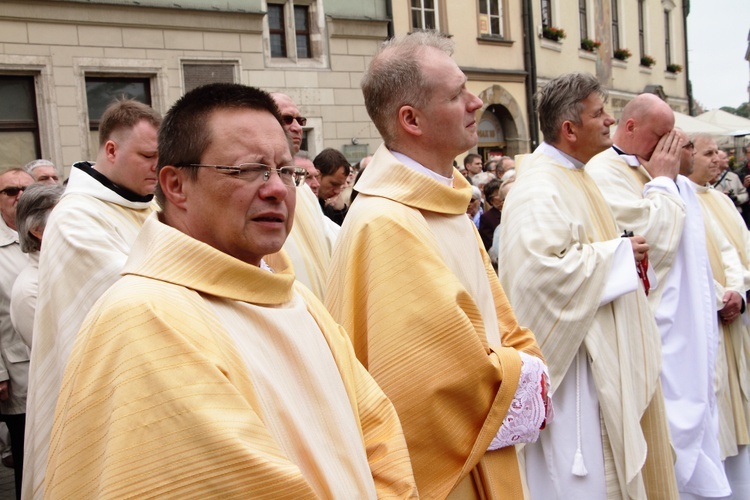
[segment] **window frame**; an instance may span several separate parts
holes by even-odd
[[[153,107],[153,102],[152,77],[140,75],[126,75],[114,73],[108,74],[88,73],[84,75],[84,90],[86,97],[86,112],[88,120],[89,132],[98,131],[100,124],[101,117],[92,119],[89,112],[90,110],[89,102],[88,83],[98,81],[103,82],[126,81],[144,83],[145,92],[148,102],[143,103]]]
[[[540,3],[541,9],[541,13],[540,18],[543,28],[549,28],[554,26],[553,15],[553,4],[552,0],[541,0]],[[546,5],[546,11],[544,10]]]
[[[638,0],[637,6],[638,14],[638,33],[639,53],[639,59],[643,58],[646,54],[646,45],[645,32],[646,34],[645,25],[646,23],[644,7],[645,7],[645,0]]]
[[[416,7],[412,5],[409,6],[410,12],[411,32],[432,30],[441,31],[440,15],[441,13],[440,4],[439,0],[433,0],[433,7],[429,8],[425,7],[425,0],[418,0],[421,5]],[[426,27],[425,13],[431,11],[433,16],[435,26],[431,27]],[[419,15],[420,27],[415,26],[415,13]]]
[[[327,64],[324,32],[325,28],[325,21],[322,12],[322,0],[266,0],[266,14],[264,18],[264,36],[267,40],[265,52],[266,64],[272,67],[280,67],[294,65],[305,67],[321,67]],[[271,30],[268,13],[271,6],[279,6],[282,10],[283,30],[277,29]],[[281,35],[282,31],[285,48],[285,55],[274,55],[271,42],[271,35]],[[305,9],[306,13],[307,29],[298,29],[296,21],[296,14],[299,8]],[[299,54],[304,52],[298,45],[298,36],[303,37],[307,52],[307,57]]]
[[[665,33],[664,37],[665,41],[665,67],[669,67],[672,63],[672,50],[671,46],[672,42],[671,37],[671,11],[668,9],[664,9],[664,25]]]
[[[479,0],[478,17],[480,29],[480,37],[501,40],[505,40],[509,39],[509,28],[506,21],[506,15],[507,9],[506,0]],[[492,33],[492,21],[495,17],[498,21],[499,33]],[[497,6],[498,14],[492,14],[490,5],[493,1]],[[482,16],[485,16],[487,28],[486,33],[482,29],[482,25],[483,21]],[[484,5],[487,12],[482,14],[482,5]]]
[[[37,101],[37,75],[29,73],[7,73],[3,72],[0,76],[0,79],[8,80],[25,81],[30,85],[29,87],[31,99],[31,109],[33,117],[32,121],[27,120],[11,121],[0,121],[0,133],[7,132],[31,132],[33,137],[34,149],[34,159],[38,158],[42,158],[42,150],[39,109]]]
[[[579,33],[581,40],[586,39],[593,39],[589,37],[588,22],[588,0],[578,0],[579,6],[578,5],[579,29]]]
[[[620,21],[619,0],[611,0],[611,32],[612,38],[611,42],[613,51],[621,49],[620,30]]]

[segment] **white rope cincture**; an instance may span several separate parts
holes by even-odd
[[[587,476],[588,472],[585,466],[582,450],[581,421],[581,416],[580,371],[580,350],[576,355],[575,361],[576,365],[576,412],[577,434],[577,450],[576,450],[571,471],[573,475],[581,477]]]

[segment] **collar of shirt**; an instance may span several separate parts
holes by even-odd
[[[445,185],[453,187],[453,177],[445,177],[431,170],[405,155],[395,151],[391,150],[392,155],[400,162],[404,165],[416,171],[428,176]]]
[[[556,158],[561,164],[567,168],[576,169],[582,169],[586,166],[584,163],[567,154],[550,144],[543,141],[534,152],[539,153]]]
[[[613,145],[612,148],[629,166],[634,167],[640,167],[640,162],[635,155],[631,155],[626,153],[616,145]]]

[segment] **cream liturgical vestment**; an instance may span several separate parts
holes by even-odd
[[[718,344],[718,330],[713,276],[708,257],[702,211],[690,182],[685,176],[678,176],[675,181],[666,177],[653,178],[634,156],[618,154],[613,147],[592,158],[586,165],[586,170],[594,179],[611,208],[619,226],[644,236],[649,244],[649,261],[657,277],[657,286],[651,289],[648,298],[661,334],[662,348],[662,364],[661,379],[673,446],[676,453],[675,472],[679,491],[703,497],[722,497],[730,493],[719,450],[717,405],[713,387],[714,369]]]
[[[150,196],[141,198],[116,186],[85,162],[74,164],[64,195],[50,214],[45,231],[39,266],[39,293],[34,328],[27,408],[23,496],[27,498],[41,498],[50,432],[62,377],[70,351],[86,314],[97,299],[119,278],[119,274],[126,261],[130,248],[146,218],[155,208]]]
[[[661,447],[650,445],[640,423],[652,399],[659,401],[660,337],[642,287],[638,284],[631,246],[627,240],[619,239],[621,232],[599,190],[584,168],[545,142],[531,155],[517,158],[517,180],[504,205],[501,235],[503,243],[499,256],[501,280],[518,317],[534,331],[550,367],[556,416],[538,442],[526,446],[526,475],[533,499],[598,498],[647,498],[644,480],[647,448],[668,450],[666,416],[656,414],[654,439]],[[675,486],[670,456],[663,466],[670,471],[658,480]],[[662,499],[670,486],[657,486]]]
[[[304,182],[297,190],[297,199],[292,230],[284,244],[283,249],[292,264],[296,279],[308,287],[320,300],[324,299],[326,280],[332,252],[340,227],[323,214],[317,197]],[[266,257],[265,261],[274,269],[283,258],[280,252]]]
[[[385,146],[380,147],[357,184],[358,196],[348,212],[334,252],[325,304],[352,337],[357,355],[396,406],[404,430],[420,495],[424,498],[492,498],[521,499],[522,491],[515,447],[486,451],[509,410],[522,371],[518,350],[540,356],[533,334],[519,325],[492,268],[475,227],[465,214],[472,188],[456,170],[452,188],[399,162]]]
[[[747,310],[741,318],[729,324],[721,323],[721,346],[717,363],[717,380],[719,384],[720,431],[722,451],[722,457],[726,457],[726,469],[735,499],[750,496],[750,460],[748,450],[750,442],[750,381],[750,333],[748,329]],[[717,300],[723,296],[721,284],[728,289],[738,291],[745,298],[745,291],[750,289],[750,236],[743,220],[728,197],[713,188],[692,184],[704,211],[707,227],[716,230],[707,238],[709,254],[717,283]],[[719,239],[727,241],[733,252],[727,252],[725,248],[720,248]],[[721,308],[724,304],[718,303],[717,308]]]
[[[49,498],[317,498],[416,498],[417,494],[404,438],[394,407],[357,359],[347,336],[310,292],[295,282],[290,267],[276,274],[236,259],[163,224],[154,215],[147,220],[123,271],[124,277],[108,290],[87,317],[76,342],[64,378],[51,440],[45,494]]]

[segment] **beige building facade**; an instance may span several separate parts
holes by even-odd
[[[380,144],[380,137],[366,113],[358,83],[368,61],[388,34],[382,1],[362,2],[356,8],[343,1],[329,11],[321,0],[240,0],[218,1],[185,0],[177,4],[162,0],[106,0],[94,2],[72,1],[3,0],[0,9],[0,166],[20,166],[35,158],[47,158],[67,171],[72,163],[82,159],[95,159],[98,150],[97,121],[110,99],[123,94],[138,97],[163,113],[184,93],[195,86],[214,81],[243,83],[272,91],[284,91],[299,103],[301,114],[309,119],[305,128],[306,147],[313,155],[328,146],[342,150],[354,161]]]
[[[538,85],[543,86],[546,82],[564,72],[581,71],[594,74],[609,92],[608,111],[618,119],[624,105],[641,92],[658,93],[676,112],[689,113],[686,77],[687,55],[685,40],[685,0],[578,0],[577,4],[567,0],[534,0],[534,33]],[[555,41],[555,28],[565,30],[565,37]],[[625,50],[629,57],[621,55]],[[582,47],[587,43],[589,50]]]
[[[0,166],[22,165],[35,158],[48,158],[66,171],[75,160],[94,159],[98,150],[97,121],[110,99],[125,94],[139,98],[163,113],[185,92],[200,84],[217,81],[241,83],[290,94],[307,120],[304,147],[313,155],[328,146],[341,150],[353,162],[375,150],[382,141],[366,112],[359,84],[369,60],[387,36],[422,29],[437,29],[456,40],[455,60],[468,77],[467,87],[485,103],[478,113],[480,142],[476,150],[486,158],[492,154],[514,155],[531,151],[540,140],[532,99],[534,92],[552,78],[570,70],[594,73],[610,92],[609,109],[617,118],[622,107],[637,94],[646,91],[661,94],[675,110],[687,112],[685,39],[682,0],[579,0],[578,7],[565,0],[180,0],[3,0],[0,4]],[[628,49],[632,55],[625,61],[613,57],[616,49]],[[584,38],[601,44],[589,51],[582,48]],[[566,37],[556,40],[551,28],[563,28]],[[650,68],[640,63],[643,55],[656,60]]]

